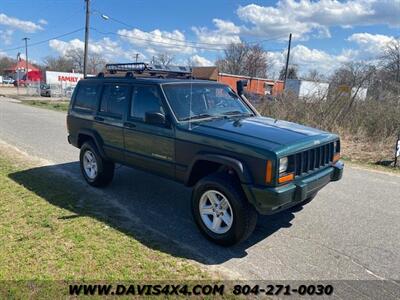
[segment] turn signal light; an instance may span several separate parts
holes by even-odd
[[[267,183],[271,183],[272,181],[272,163],[269,159],[266,164],[266,165],[265,182]]]
[[[340,160],[340,153],[335,153],[333,157],[333,162],[335,163]]]
[[[281,177],[279,177],[278,182],[279,183],[284,183],[290,181],[292,181],[294,178],[294,174],[292,173],[285,175]]]

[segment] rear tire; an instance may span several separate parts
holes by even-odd
[[[92,186],[98,187],[102,187],[106,186],[111,183],[114,175],[115,164],[102,158],[95,144],[91,141],[86,141],[82,146],[80,152],[80,168],[83,176],[88,184]]]
[[[247,239],[255,229],[258,215],[254,207],[248,201],[236,180],[227,174],[218,173],[202,178],[194,187],[192,195],[192,211],[195,222],[204,236],[208,239],[217,244],[224,246],[230,246],[241,242]]]

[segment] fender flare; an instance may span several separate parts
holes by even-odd
[[[241,183],[251,183],[252,181],[251,174],[243,163],[238,159],[223,155],[217,154],[212,154],[202,153],[204,154],[199,154],[195,156],[192,162],[189,166],[185,179],[185,185],[188,185],[192,172],[193,168],[197,162],[202,161],[207,161],[221,164],[222,165],[227,166],[231,168],[235,171],[238,176]]]
[[[82,135],[90,136],[93,140],[102,158],[107,159],[107,157],[102,146],[103,145],[103,141],[98,133],[92,130],[86,129],[81,129],[83,130],[79,130],[77,136],[77,141],[79,140],[79,136]]]

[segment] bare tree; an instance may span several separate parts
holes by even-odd
[[[84,60],[84,53],[83,49],[71,49],[66,52],[65,57],[69,59],[73,62],[74,68],[77,72],[83,72]]]
[[[332,76],[331,80],[331,84],[334,88],[340,86],[346,86],[350,89],[354,89],[356,94],[360,89],[364,87],[368,87],[371,82],[376,71],[375,67],[369,64],[360,62],[354,62],[345,64],[340,68],[336,70]]]
[[[221,72],[229,73],[231,74],[248,76],[253,77],[265,77],[267,72],[267,56],[265,52],[260,45],[255,45],[251,46],[247,44],[243,43],[236,43],[228,46],[224,51],[224,58],[217,60],[216,64]]]
[[[101,55],[97,54],[92,54],[88,56],[88,69],[91,74],[96,74],[102,71],[104,68],[107,62],[106,61]]]
[[[397,38],[387,44],[382,57],[381,56],[382,63],[383,61],[384,69],[386,70],[392,74],[395,81],[399,83],[400,81],[400,38]]]
[[[253,47],[249,47],[249,51],[246,58],[244,67],[244,71],[247,76],[254,77],[265,77],[267,72],[267,57],[265,52],[261,46],[259,45],[254,45]]]
[[[14,65],[16,62],[16,60],[12,58],[5,56],[0,58],[0,72],[1,72],[5,69],[7,69]]]
[[[288,67],[288,70],[287,79],[297,79],[299,78],[298,73],[298,69],[296,65],[292,65]],[[280,80],[284,80],[285,76],[285,67],[284,65],[279,74],[279,78]]]
[[[163,66],[167,66],[174,62],[175,58],[173,55],[165,52],[166,53],[161,53],[154,57],[154,63],[159,64],[160,64]]]
[[[44,60],[44,66],[46,70],[52,71],[67,72],[71,72],[74,68],[74,64],[72,60],[70,58],[62,56],[56,57],[51,56],[47,56]]]
[[[84,51],[81,49],[71,49],[66,52],[64,59],[71,61],[73,66],[73,69],[78,72],[83,72],[84,58]],[[106,63],[106,61],[100,54],[94,53],[90,53],[88,56],[88,72],[94,74],[95,74],[103,70]]]
[[[310,69],[306,75],[301,77],[303,78],[301,79],[317,82],[321,82],[326,80],[326,77],[316,69]]]
[[[16,63],[16,60],[5,56],[0,58],[0,74],[2,74],[6,68],[7,69],[8,69]]]

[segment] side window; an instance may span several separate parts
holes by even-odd
[[[127,105],[127,101],[129,97],[129,85],[110,84],[106,84],[104,87],[102,96],[101,100],[100,111],[101,112],[120,118],[122,118],[123,113]]]
[[[78,89],[74,104],[74,108],[82,109],[85,110],[92,111],[96,109],[96,102],[99,89],[99,85],[90,84],[90,85],[85,84],[81,84]]]
[[[145,114],[147,112],[156,112],[165,113],[162,104],[161,98],[158,90],[156,86],[135,86],[133,90],[130,116],[139,119],[144,120]]]

